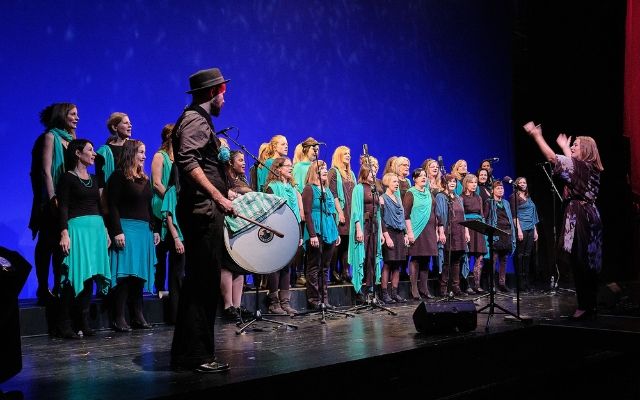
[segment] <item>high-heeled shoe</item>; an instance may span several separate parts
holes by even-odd
[[[424,293],[420,291],[419,290],[419,294],[421,298],[426,299],[434,299],[435,297],[430,292]]]
[[[136,329],[151,329],[154,327],[146,321],[141,322],[139,321],[132,321],[131,326],[131,328]]]
[[[113,324],[112,322],[112,328],[117,332],[131,332],[132,330],[132,328],[125,324],[122,325],[117,323],[118,322],[114,322]]]
[[[595,320],[597,316],[596,312],[592,310],[585,310],[577,309],[571,317],[570,316],[571,320],[576,321]]]

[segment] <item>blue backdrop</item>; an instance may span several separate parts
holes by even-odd
[[[213,121],[218,129],[232,125],[240,129],[238,140],[254,152],[275,133],[287,136],[292,157],[294,145],[310,135],[329,144],[320,157],[328,160],[337,145],[348,145],[355,156],[367,142],[370,153],[384,162],[391,155],[408,155],[414,168],[427,158],[443,155],[447,169],[459,158],[465,158],[474,171],[484,157],[500,157],[495,176],[512,173],[511,102],[511,18],[507,2],[394,0],[168,1],[23,1],[2,1],[0,34],[3,38],[1,61],[3,117],[0,122],[3,198],[0,210],[0,244],[20,251],[32,262],[34,244],[27,226],[32,196],[28,176],[31,145],[41,131],[37,113],[49,103],[67,101],[77,104],[80,116],[77,136],[89,138],[99,145],[107,139],[106,120],[112,111],[126,112],[133,122],[133,136],[147,143],[149,172],[151,156],[160,144],[160,130],[165,123],[174,122],[188,101],[188,76],[197,70],[217,66],[230,81],[221,117]],[[36,286],[33,271],[21,297],[34,297]]]

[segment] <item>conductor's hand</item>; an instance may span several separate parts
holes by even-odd
[[[530,136],[534,137],[532,136],[542,135],[542,132],[541,125],[537,125],[532,121],[530,121],[523,126],[524,129]]]
[[[311,237],[310,240],[309,240],[312,247],[317,248],[319,247],[319,239],[316,237]]]
[[[556,143],[563,149],[570,149],[570,146],[572,137],[570,136],[567,137],[567,135],[563,133],[560,133],[556,139]]]

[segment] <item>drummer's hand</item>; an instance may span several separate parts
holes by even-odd
[[[319,246],[319,239],[316,237],[311,237],[310,239],[310,243],[312,247],[318,248]]]
[[[299,243],[298,247],[301,247],[303,244],[303,239],[299,239]]]
[[[216,200],[215,198],[214,200],[220,208],[225,214],[236,215],[236,213],[233,207],[232,201],[226,198],[222,197]]]
[[[229,200],[233,201],[234,200],[238,197],[239,197],[239,194],[232,190],[229,190],[228,192],[228,196]]]

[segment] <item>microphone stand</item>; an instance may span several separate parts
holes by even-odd
[[[352,311],[357,312],[364,309],[372,311],[378,309],[384,310],[390,314],[396,316],[396,312],[382,305],[382,301],[378,297],[375,289],[376,273],[376,269],[379,265],[375,265],[375,260],[377,260],[377,250],[379,245],[380,237],[376,237],[373,241],[372,257],[374,258],[374,266],[371,279],[373,292],[371,296],[365,294],[365,303],[351,308],[347,311]],[[373,211],[373,215],[372,220],[369,225],[369,237],[375,236],[374,232],[377,232],[377,221],[376,217],[378,213],[379,203],[379,196],[376,187],[376,178],[371,167],[371,163],[369,154],[367,150],[367,145],[365,144],[363,148],[366,164],[372,176],[372,182],[370,185],[372,195]],[[363,232],[365,228],[365,221],[361,221]],[[366,253],[366,236],[364,245]],[[368,257],[365,253],[365,261]],[[366,262],[364,267],[366,268]]]
[[[552,197],[552,203],[553,221],[552,225],[553,229],[553,243],[555,247],[557,244],[556,217],[556,195],[562,204],[563,199],[553,181],[550,171],[547,170],[546,165],[549,163],[542,163],[538,165],[540,165],[546,177],[550,184],[550,189],[553,194]],[[575,291],[570,289],[559,288],[558,285],[560,278],[560,273],[557,261],[557,254],[554,257],[554,266],[556,271],[557,277],[553,285],[550,289],[550,294],[555,296],[557,290],[565,291],[575,293]]]
[[[230,127],[215,133],[216,136],[223,136],[232,142],[241,149],[244,153],[248,155],[254,160],[256,164],[263,167],[272,173],[277,177],[280,178],[280,175],[272,169],[268,167],[262,162],[243,145],[238,142],[226,133],[231,128],[238,130],[238,135],[240,130],[234,127]]]

